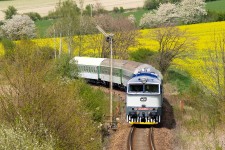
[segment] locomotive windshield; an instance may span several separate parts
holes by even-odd
[[[145,92],[150,93],[159,93],[159,85],[157,84],[146,84],[145,87]]]
[[[159,85],[157,84],[129,84],[129,86],[128,91],[132,93],[132,92],[136,92],[151,93],[160,93],[159,90]]]
[[[130,84],[129,87],[129,92],[143,92],[143,84]]]

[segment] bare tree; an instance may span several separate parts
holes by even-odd
[[[168,26],[164,27],[158,28],[154,30],[151,30],[150,34],[151,38],[152,39],[156,41],[159,47],[158,50],[158,54],[157,61],[158,67],[162,74],[164,75],[170,66],[171,66],[174,59],[177,58],[181,57],[186,51],[194,47],[194,39],[190,36],[189,36],[187,31],[186,30],[182,30],[177,27],[171,26]]]
[[[211,48],[209,48],[208,53],[208,57],[205,58],[205,63],[204,70],[206,77],[207,75],[207,80],[210,84],[210,90],[214,98],[215,96],[217,100],[222,101],[220,100],[225,101],[225,32],[224,32],[221,34],[217,35],[215,34],[213,39],[212,42],[213,43]]]
[[[136,29],[135,24],[131,22],[128,18],[120,17],[122,16],[116,17],[112,17],[108,15],[101,15],[94,18],[97,24],[103,28],[106,32],[115,34],[114,35],[113,38],[113,52],[114,58],[123,59],[127,59],[128,57],[128,49],[133,46],[136,46],[138,43],[136,39],[138,38],[135,38],[139,35],[137,30]],[[110,52],[109,43],[104,38],[101,42],[103,43],[101,51],[101,57],[109,57]]]

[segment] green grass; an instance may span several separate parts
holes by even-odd
[[[225,12],[225,0],[219,0],[217,1],[207,2],[206,9],[211,11],[220,12]]]
[[[171,83],[177,87],[179,92],[183,92],[187,90],[189,87],[192,81],[190,75],[189,75],[186,73],[182,71],[178,70],[174,68],[172,68],[168,70],[167,80]]]
[[[132,10],[128,11],[123,14],[126,16],[128,16],[132,14],[133,16],[134,14],[134,18],[135,17],[138,24],[139,24],[140,20],[143,15],[144,14],[150,11],[148,10],[144,10],[146,9],[138,8],[140,9]]]
[[[38,32],[40,38],[46,37],[47,35],[46,36],[47,30],[54,22],[54,20],[38,20],[40,21],[36,21],[35,24],[37,28]]]

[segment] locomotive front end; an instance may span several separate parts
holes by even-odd
[[[139,73],[129,80],[127,84],[126,105],[126,117],[127,121],[131,124],[157,124],[161,122],[162,108],[162,100],[163,102],[162,95],[162,85],[161,80],[157,75],[150,73]]]

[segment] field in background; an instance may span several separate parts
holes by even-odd
[[[0,20],[3,20],[4,18],[4,14],[2,11],[7,9],[8,6],[14,6],[18,11],[18,13],[22,13],[35,12],[39,13],[41,16],[45,16],[49,13],[48,12],[54,9],[56,5],[60,0],[47,0],[49,1],[43,0],[14,0],[12,1],[0,1]],[[110,4],[108,0],[99,0],[95,1],[91,0],[84,0],[84,5],[83,3],[84,9],[86,5],[91,4],[96,5],[96,3],[100,3],[103,7],[103,8],[107,10],[111,10],[115,7],[123,7],[124,9],[128,9],[140,7],[143,7],[144,1],[145,0],[122,0],[124,1],[118,0],[110,0]],[[79,8],[79,0],[75,0],[78,6]],[[61,0],[61,2],[65,1],[67,0]]]
[[[18,13],[37,12],[43,16],[47,15],[49,11],[54,9],[56,5],[57,2],[59,2],[59,0],[47,0],[49,1],[43,0],[15,0],[11,1],[0,1],[0,20],[3,20],[4,18],[4,13],[2,11],[6,10],[8,6],[14,6],[18,11]],[[62,0],[60,1],[64,1],[66,0]]]
[[[225,0],[217,0],[219,1],[215,1],[207,2],[206,8],[211,11],[220,12],[225,12]]]

